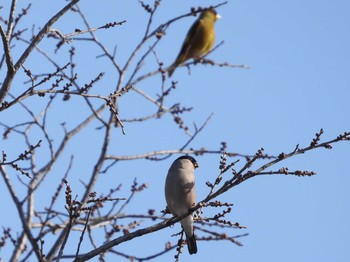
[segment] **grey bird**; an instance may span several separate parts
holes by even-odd
[[[199,166],[197,162],[192,156],[185,155],[176,159],[171,166],[168,172],[165,184],[165,195],[168,208],[173,215],[180,216],[186,214],[196,203],[195,181],[194,170]],[[196,240],[194,235],[193,220],[192,214],[181,220],[181,224],[185,232],[189,254],[197,254],[197,249]]]

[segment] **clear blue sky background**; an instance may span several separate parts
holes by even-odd
[[[196,65],[189,76],[186,68],[177,69],[172,80],[180,81],[173,97],[167,102],[168,107],[179,101],[185,106],[193,106],[195,110],[184,118],[190,126],[194,120],[199,126],[211,113],[215,113],[209,124],[191,146],[218,149],[221,141],[227,141],[230,151],[246,154],[253,154],[262,146],[271,155],[294,150],[296,143],[306,147],[321,127],[325,130],[324,140],[333,138],[344,131],[350,131],[349,111],[350,57],[350,1],[332,1],[315,0],[303,1],[231,1],[217,10],[223,18],[216,23],[217,43],[224,41],[223,45],[208,57],[214,61],[251,66],[249,70]],[[226,193],[220,200],[234,203],[233,211],[228,218],[248,227],[246,230],[231,230],[228,235],[250,234],[239,241],[245,246],[239,247],[227,242],[212,242],[198,241],[198,255],[189,256],[186,249],[181,261],[253,261],[288,262],[303,261],[307,262],[350,261],[350,178],[349,173],[350,143],[344,142],[334,146],[333,150],[318,150],[295,158],[282,164],[292,170],[300,169],[317,171],[317,176],[302,178],[283,176],[267,176],[255,178]],[[113,21],[128,20],[123,26],[96,33],[111,51],[117,44],[117,56],[123,61],[143,34],[146,23],[145,13],[137,1],[110,1],[100,2],[82,1],[81,6],[94,27]],[[141,214],[152,207],[158,212],[165,207],[163,192],[164,180],[168,168],[177,155],[163,162],[126,162],[115,166],[96,186],[96,192],[106,192],[114,184],[124,183],[126,195],[128,187],[136,176],[139,182],[148,182],[149,188],[136,197],[126,212]],[[172,122],[169,116],[165,121],[155,120],[140,126],[136,124],[126,124],[127,136],[122,136],[116,128],[114,136],[115,142],[114,154],[129,155],[156,150],[179,148],[187,139]],[[115,250],[143,257],[162,250],[166,241],[177,242],[169,236],[181,228],[177,225],[122,245]],[[178,52],[184,37],[195,18],[189,17],[178,22],[169,28],[163,40],[156,48],[157,55],[166,65],[170,65]],[[198,200],[203,199],[208,191],[205,182],[214,180],[218,173],[219,155],[196,157],[201,166],[197,171],[197,188]],[[163,1],[155,18],[155,24],[188,12],[191,6],[207,6],[221,2],[215,1]],[[77,156],[70,182],[79,195],[79,178],[90,173],[94,148],[98,150],[100,141]],[[133,92],[121,99],[121,118],[143,115],[154,108],[145,103]],[[36,17],[36,26],[42,25],[65,1],[47,6],[46,1],[34,1],[31,18]],[[88,82],[96,72],[105,71],[104,64],[106,60],[100,59],[90,68],[87,63],[78,65],[79,76]],[[75,99],[57,112],[57,117],[72,127],[78,112],[74,103]],[[77,25],[75,15],[71,14],[53,26],[68,34],[78,27],[84,29],[80,21]],[[152,95],[158,92],[159,77],[155,77],[136,86]],[[72,147],[86,147],[86,141],[98,136],[97,123],[86,136],[75,140]],[[93,93],[106,94],[102,86],[115,86],[112,71],[107,73],[99,88],[93,88]],[[84,54],[94,48],[90,43],[73,43],[77,48],[77,56],[81,59],[90,59]],[[155,59],[149,58],[144,66],[143,73],[157,69]],[[38,56],[28,60],[27,67],[34,68],[42,63]],[[66,170],[68,163],[66,158],[55,172],[60,176]],[[154,261],[172,261],[174,251]],[[7,217],[2,224],[7,225],[6,221],[13,221],[14,217]],[[51,44],[50,50],[54,50],[53,40],[44,40]],[[23,83],[23,79],[16,79],[17,83]],[[67,60],[65,55],[62,64]]]

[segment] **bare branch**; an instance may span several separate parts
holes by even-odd
[[[78,0],[73,0],[69,3],[55,15],[48,21],[35,37],[27,48],[13,67],[9,68],[9,63],[8,66],[8,72],[2,86],[0,90],[0,105],[4,100],[4,99],[9,91],[10,89],[11,84],[15,75],[15,74],[18,70],[23,64],[29,55],[32,51],[49,31],[51,26],[62,16],[69,10],[77,3],[80,1]],[[3,39],[4,49],[7,50],[5,44],[4,40]],[[3,34],[3,30],[1,28],[0,30],[1,34]]]

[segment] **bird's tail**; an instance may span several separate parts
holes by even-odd
[[[168,77],[170,78],[178,65],[177,65],[175,61],[169,68],[168,71]]]
[[[188,250],[190,255],[195,254],[197,253],[197,249],[196,240],[194,234],[191,236],[186,235],[187,243]]]
[[[174,62],[169,68],[168,70],[168,74],[169,78],[170,78],[177,67],[182,64],[187,60],[185,54],[182,54],[182,50]]]

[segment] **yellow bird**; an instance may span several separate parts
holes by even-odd
[[[170,78],[177,66],[182,64],[189,59],[193,58],[198,59],[202,56],[208,53],[211,49],[214,43],[215,39],[215,34],[214,25],[217,19],[221,17],[213,8],[209,8],[203,10],[200,16],[194,23],[187,34],[187,35],[183,44],[181,50],[174,63],[169,67],[168,72]]]

